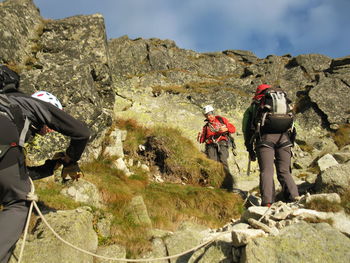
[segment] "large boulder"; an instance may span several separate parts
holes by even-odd
[[[309,224],[305,222],[301,222],[290,226],[282,230],[279,235],[260,238],[255,239],[247,244],[243,252],[240,262],[245,263],[249,263],[264,262],[268,263],[287,262],[332,262],[337,263],[348,262],[350,257],[350,239],[327,224]]]
[[[24,254],[23,258],[23,262],[30,263],[45,263],[49,262],[56,263],[93,263],[93,257],[83,253],[65,244],[59,240],[54,235],[40,219],[26,242]],[[91,252],[95,253],[97,249],[98,243],[97,235],[93,228],[93,214],[88,210],[83,208],[79,208],[75,210],[52,212],[44,216],[52,228],[65,240],[76,246]],[[11,261],[9,262],[17,262],[15,258],[18,258],[21,245],[23,241],[20,240],[17,246]]]
[[[350,164],[349,162],[344,164],[339,164],[335,166],[329,168],[324,171],[318,175],[318,177],[315,183],[315,187],[316,191],[320,191],[333,192],[342,194],[343,193],[349,189],[350,181],[349,172],[350,174]]]

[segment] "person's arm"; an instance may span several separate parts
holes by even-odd
[[[54,171],[57,167],[59,165],[58,160],[46,160],[44,164],[40,166],[28,167],[27,168],[28,174],[32,180],[36,180],[48,177],[49,176],[53,175]]]
[[[204,126],[202,129],[202,131],[200,135],[199,142],[200,143],[204,143],[206,140],[207,130],[207,126]]]
[[[236,127],[231,123],[224,117],[222,117],[222,118],[227,129],[227,132],[231,133],[235,133],[236,131]]]
[[[253,118],[253,104],[251,104],[246,110],[244,113],[242,123],[242,133],[243,131],[245,145],[247,149],[250,147],[251,139],[254,134],[253,130],[251,129]]]
[[[66,151],[67,157],[66,162],[75,162],[79,160],[85,148],[90,137],[90,131],[86,124],[76,119],[64,111],[57,108],[49,103],[44,102],[42,101],[36,100],[40,105],[35,112],[37,119],[41,125],[45,125],[54,130],[70,138],[70,143]]]

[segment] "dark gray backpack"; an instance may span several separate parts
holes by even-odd
[[[18,90],[20,80],[20,76],[15,72],[10,69],[6,66],[4,65],[0,65],[0,93],[4,93]]]

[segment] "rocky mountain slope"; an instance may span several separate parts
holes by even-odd
[[[250,103],[255,88],[262,83],[278,84],[287,91],[297,110],[296,121],[298,136],[293,163],[295,176],[303,174],[302,184],[316,184],[319,191],[326,189],[341,193],[349,186],[349,146],[342,147],[349,142],[350,104],[350,57],[332,58],[319,54],[307,54],[294,57],[290,55],[278,56],[272,55],[260,59],[250,51],[232,50],[210,53],[199,53],[179,48],[174,41],[155,39],[130,39],[126,36],[107,40],[104,22],[102,15],[75,16],[59,20],[44,19],[32,0],[8,0],[0,3],[0,39],[1,43],[0,62],[10,64],[19,70],[21,75],[21,87],[24,92],[31,93],[38,90],[46,90],[57,95],[66,111],[87,123],[93,132],[90,144],[84,156],[84,161],[100,155],[102,149],[101,141],[114,120],[120,118],[131,118],[146,126],[163,125],[180,129],[184,135],[195,143],[197,133],[203,125],[202,106],[212,104],[218,113],[226,117],[237,126],[236,140],[238,156],[230,159],[231,168],[239,177],[240,185],[250,190],[257,182],[245,176],[247,159],[240,130],[243,112]],[[37,145],[29,146],[29,152],[35,162],[41,162],[57,151],[64,150],[67,139],[61,136],[52,135],[38,141],[40,152]],[[239,251],[224,262],[261,262]],[[314,234],[318,227],[301,225],[291,230],[294,234],[303,231]],[[202,255],[192,262],[213,262]],[[320,233],[325,236],[335,230],[324,227]],[[348,244],[343,253],[346,262],[350,258]],[[90,251],[97,251],[96,241],[89,243]],[[90,223],[90,215],[85,211],[80,214]],[[161,247],[155,252],[163,255],[168,248]],[[350,240],[339,233],[341,241],[347,244]],[[196,238],[201,241],[206,237],[200,237],[197,230]],[[276,237],[273,242],[283,242]],[[116,146],[122,151],[122,143]],[[320,252],[324,244],[319,244]],[[253,185],[245,182],[253,181]],[[75,231],[91,231],[79,229]],[[170,254],[176,251],[166,251]]]

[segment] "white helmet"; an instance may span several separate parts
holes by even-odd
[[[52,94],[48,92],[44,91],[38,91],[31,95],[34,98],[36,98],[43,101],[50,103],[55,106],[61,110],[63,109],[63,108],[59,100]]]
[[[211,112],[213,113],[214,109],[211,105],[208,105],[204,107],[203,110],[203,114],[205,115]]]

